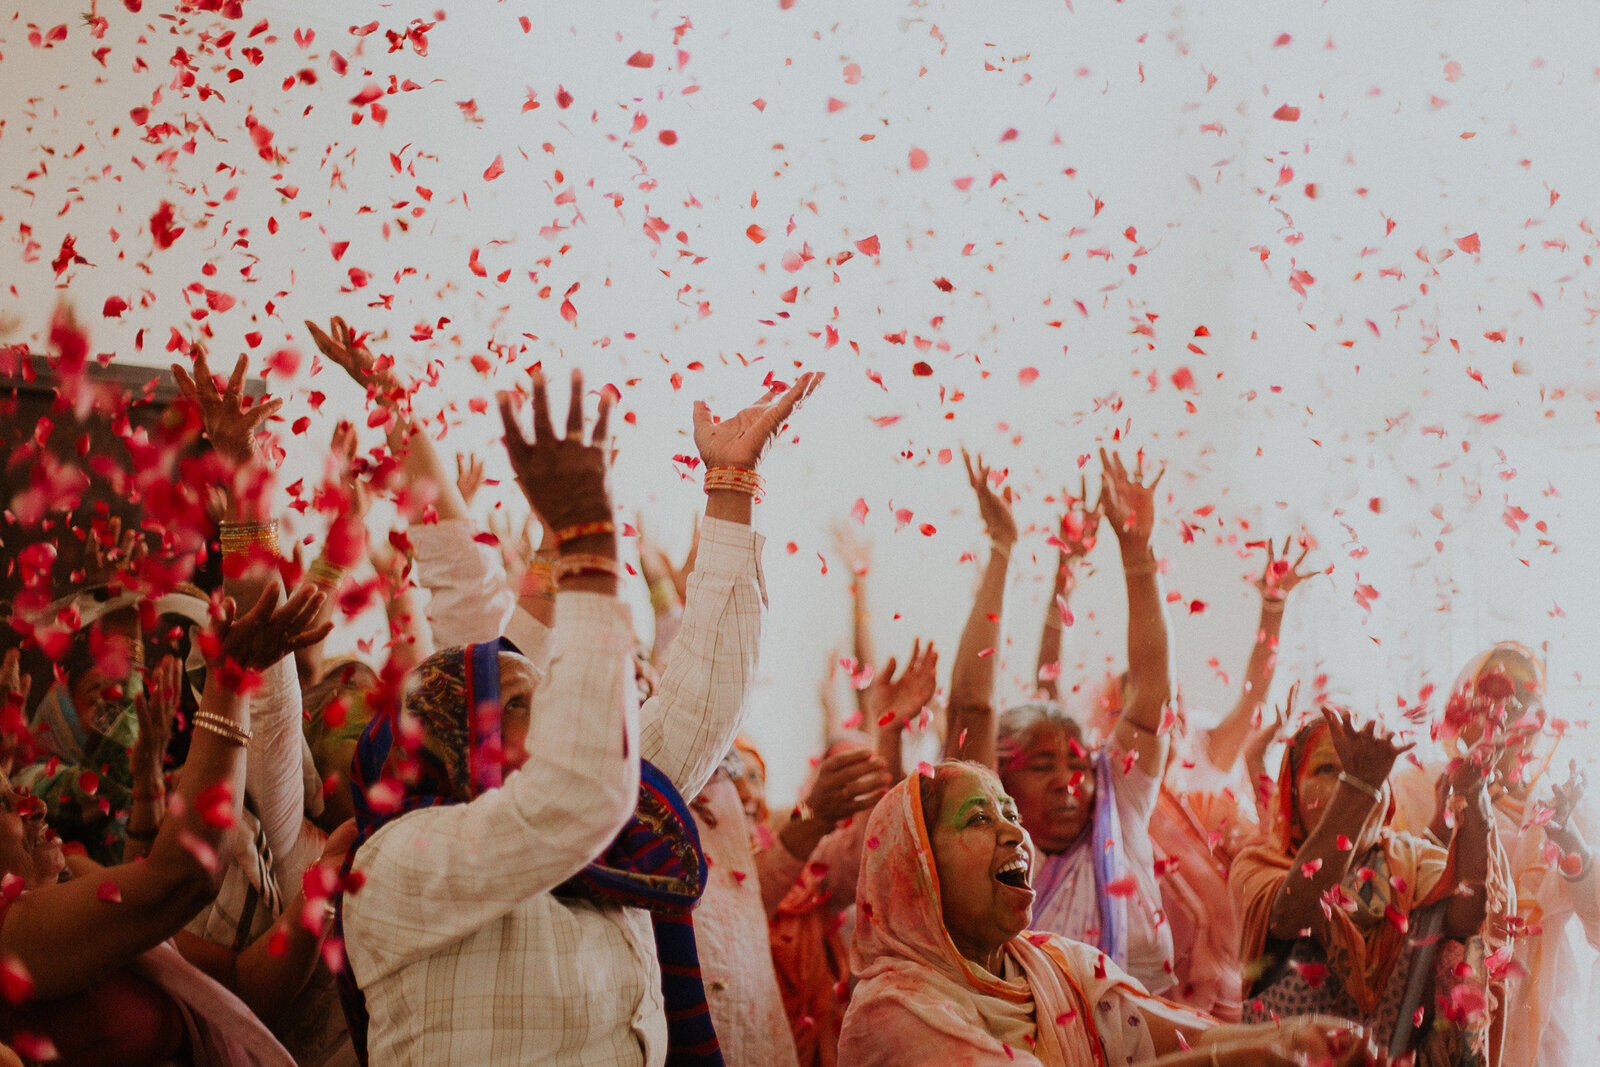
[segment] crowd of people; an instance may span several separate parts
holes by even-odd
[[[990,546],[945,688],[932,642],[873,665],[866,546],[844,538],[853,573],[856,706],[839,715],[796,806],[768,802],[765,759],[744,731],[768,604],[752,510],[766,490],[761,463],[824,377],[805,373],[736,414],[696,406],[692,430],[707,499],[690,557],[681,566],[626,521],[610,491],[612,390],[589,390],[574,371],[562,426],[537,368],[526,393],[498,395],[506,451],[533,521],[521,537],[480,528],[468,503],[488,486],[476,459],[448,471],[410,401],[419,386],[340,319],[309,333],[388,442],[362,454],[348,424],[336,429],[314,503],[331,521],[311,564],[277,536],[287,502],[268,428],[283,402],[248,395],[246,358],[223,380],[197,350],[158,434],[127,430],[137,528],[100,514],[55,530],[83,543],[83,566],[57,568],[70,546],[22,553],[0,670],[0,1063],[259,1065],[938,1065],[1581,1064],[1600,1058],[1589,973],[1600,947],[1600,883],[1590,849],[1596,824],[1581,772],[1562,756],[1538,656],[1512,641],[1490,647],[1400,733],[1327,702],[1268,704],[1281,623],[1309,550],[1265,541],[1258,622],[1237,703],[1207,729],[1192,721],[1173,672],[1156,529],[1161,477],[1103,450],[1100,491],[1062,492],[1054,584],[1040,634],[1034,700],[999,707],[997,673],[1011,555],[1020,537],[1005,476],[967,455],[965,473]],[[1117,546],[1128,606],[1126,671],[1100,679],[1060,677],[1069,601],[1104,535]],[[370,604],[386,616],[388,639],[355,658],[324,655],[325,639]],[[655,617],[651,644],[638,637],[625,594],[635,549]],[[370,501],[392,498],[402,528],[368,530]],[[1439,741],[1442,759],[1418,759],[1418,740]]]

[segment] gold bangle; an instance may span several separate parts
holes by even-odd
[[[676,585],[670,577],[663,577],[650,585],[650,597],[653,613],[657,615],[663,614],[677,604],[678,598]]]
[[[337,566],[327,561],[325,557],[320,556],[308,566],[306,573],[306,581],[327,590],[332,590],[338,587],[344,575],[344,569]]]
[[[764,498],[764,479],[755,470],[736,467],[708,467],[705,472],[704,481],[704,490],[708,493],[719,490],[729,490],[744,493],[753,497],[757,504]]]
[[[194,728],[207,730],[226,739],[240,747],[246,747],[252,738],[251,731],[221,716],[208,712],[198,712],[193,717]]]
[[[992,553],[1002,555],[1008,559],[1012,551],[1013,545],[991,539],[990,546]]]
[[[1125,577],[1143,577],[1153,575],[1159,571],[1159,565],[1153,556],[1145,560],[1131,563],[1125,559],[1123,565]]]
[[[1287,599],[1283,597],[1273,597],[1263,596],[1262,608],[1263,612],[1282,613]]]
[[[622,564],[614,558],[601,555],[575,553],[563,556],[556,565],[556,573],[559,580],[574,574],[590,572],[607,574],[620,580],[626,578],[626,572]]]
[[[1220,1067],[1217,1045],[1213,1042],[1210,1046],[1210,1063],[1211,1067]]]

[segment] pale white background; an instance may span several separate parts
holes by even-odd
[[[534,359],[616,384],[638,424],[618,426],[617,498],[681,552],[701,494],[677,470],[695,397],[726,413],[803,368],[830,374],[768,465],[771,498],[760,510],[772,611],[750,728],[770,757],[775,805],[788,802],[822,740],[817,691],[830,650],[847,639],[847,593],[828,527],[866,501],[877,641],[885,655],[927,635],[953,654],[982,540],[960,469],[936,458],[964,443],[1010,469],[1027,535],[1015,561],[1005,661],[1008,700],[1024,692],[1044,603],[1052,493],[1112,436],[1170,466],[1158,549],[1169,558],[1179,676],[1191,703],[1216,714],[1232,703],[1256,619],[1243,542],[1305,529],[1330,573],[1296,592],[1285,626],[1279,685],[1326,672],[1333,693],[1387,715],[1429,680],[1443,687],[1475,649],[1506,636],[1546,647],[1556,713],[1586,720],[1596,688],[1600,423],[1595,338],[1600,6],[1590,0],[1538,3],[939,3],[453,3],[428,34],[428,56],[384,39],[436,5],[246,2],[244,19],[224,24],[149,0],[139,16],[101,0],[103,40],[77,18],[81,6],[34,0],[0,26],[0,339],[42,347],[51,309],[66,298],[117,361],[160,365],[172,326],[229,362],[260,331],[255,362],[290,344],[307,356],[292,380],[270,382],[298,418],[314,388],[328,397],[303,437],[283,429],[292,479],[315,479],[334,417],[360,407],[350,383],[314,369],[299,321],[341,313],[374,330],[412,372],[439,371],[418,403],[448,421],[442,448],[482,449],[503,474],[494,420],[470,413],[467,400],[519,380]],[[1123,599],[1113,551],[1104,545],[1069,632],[1068,677],[1093,680],[1122,662]],[[170,250],[154,250],[148,218],[165,198],[187,230]],[[351,98],[393,79],[420,87],[382,97],[383,125]],[[150,144],[129,117],[136,106],[180,132]],[[49,267],[67,233],[92,266]],[[238,301],[197,321],[208,288]],[[245,117],[271,131],[269,161],[259,156]],[[175,80],[178,48],[195,63],[196,86]],[[134,305],[117,321],[100,314],[112,294]],[[557,312],[571,285],[576,324]]]

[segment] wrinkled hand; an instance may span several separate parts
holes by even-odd
[[[884,761],[870,750],[862,749],[840,753],[823,759],[819,765],[817,776],[806,802],[816,820],[829,825],[836,824],[863,810],[871,808],[886,793],[892,782]]]
[[[583,379],[580,371],[574,369],[565,436],[558,437],[552,423],[543,373],[536,373],[533,382],[533,441],[526,439],[521,432],[509,393],[498,394],[506,446],[514,473],[529,502],[546,526],[554,530],[613,519],[609,485],[610,449],[606,434],[612,403],[610,392],[603,390],[591,439],[584,443]]]
[[[176,657],[168,655],[148,672],[141,692],[135,693],[134,704],[138,725],[138,734],[130,753],[130,764],[135,775],[145,774],[153,780],[160,781],[164,771],[164,756],[171,737],[173,722],[181,702],[182,668]]]
[[[1301,573],[1299,567],[1310,551],[1310,544],[1303,544],[1301,554],[1290,564],[1288,557],[1291,547],[1291,537],[1286,535],[1281,555],[1276,555],[1273,542],[1269,537],[1265,542],[1268,559],[1261,576],[1253,582],[1264,600],[1281,601],[1302,581],[1319,573],[1316,569]]]
[[[1570,777],[1567,782],[1554,785],[1551,805],[1554,812],[1544,828],[1550,840],[1566,855],[1585,855],[1588,851],[1586,842],[1572,820],[1573,814],[1586,789],[1586,774],[1578,770],[1575,760],[1569,764]]]
[[[733,467],[756,470],[789,415],[821,384],[823,372],[809,372],[801,375],[791,387],[780,395],[776,387],[760,400],[728,419],[718,421],[704,402],[696,401],[693,412],[694,440],[705,468]]]
[[[248,671],[264,671],[286,655],[321,641],[332,629],[332,621],[311,627],[326,595],[313,585],[301,584],[285,604],[279,607],[280,588],[273,582],[263,592],[255,605],[246,613],[239,615],[231,598],[224,601],[220,615],[215,619],[209,640],[201,641],[209,669],[220,670],[231,664]]]
[[[1341,770],[1377,790],[1382,788],[1399,756],[1415,747],[1416,742],[1398,745],[1393,735],[1374,720],[1357,730],[1349,713],[1325,706],[1321,711],[1329,727],[1331,742],[1340,760]]]
[[[1103,472],[1099,506],[1124,549],[1142,546],[1148,543],[1155,523],[1155,491],[1165,472],[1164,466],[1147,486],[1143,484],[1143,450],[1137,454],[1135,472],[1130,478],[1119,455],[1100,448]]]
[[[457,487],[464,503],[470,505],[478,490],[484,482],[485,470],[484,462],[474,454],[456,453],[457,471]]]
[[[892,655],[865,690],[865,710],[880,729],[901,730],[933,699],[936,688],[938,655],[932,641],[923,649],[920,639],[916,639],[904,673],[896,679],[897,661]]]
[[[981,454],[974,459],[963,447],[962,455],[971,487],[977,496],[980,516],[992,541],[1009,546],[1015,544],[1019,532],[1010,506],[1015,498],[1011,488],[1007,486],[1001,494],[995,493],[990,481],[990,468],[984,464]]]
[[[393,372],[393,360],[388,357],[375,357],[364,343],[365,334],[357,336],[343,318],[336,316],[330,320],[329,332],[325,332],[308,320],[304,323],[321,353],[332,362],[339,366],[359,385],[368,390],[373,399],[380,404],[393,405],[406,392]]]
[[[257,435],[262,425],[282,407],[282,399],[265,397],[254,403],[242,392],[249,365],[248,356],[241,354],[224,388],[219,389],[209,367],[204,351],[197,347],[194,351],[194,378],[179,364],[172,364],[171,369],[180,391],[199,408],[207,436],[218,454],[242,467],[257,455]]]

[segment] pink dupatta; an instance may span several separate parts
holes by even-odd
[[[1153,1058],[1152,1039],[1138,1009],[1141,1000],[1173,1012],[1174,1007],[1150,995],[1095,948],[1051,934],[1025,933],[1006,945],[1012,978],[998,977],[959,955],[944,925],[937,874],[921,808],[920,773],[913,773],[881,799],[870,819],[857,896],[858,918],[851,950],[851,964],[860,981],[852,997],[839,1043],[839,1063],[947,1067],[1100,1067]]]

